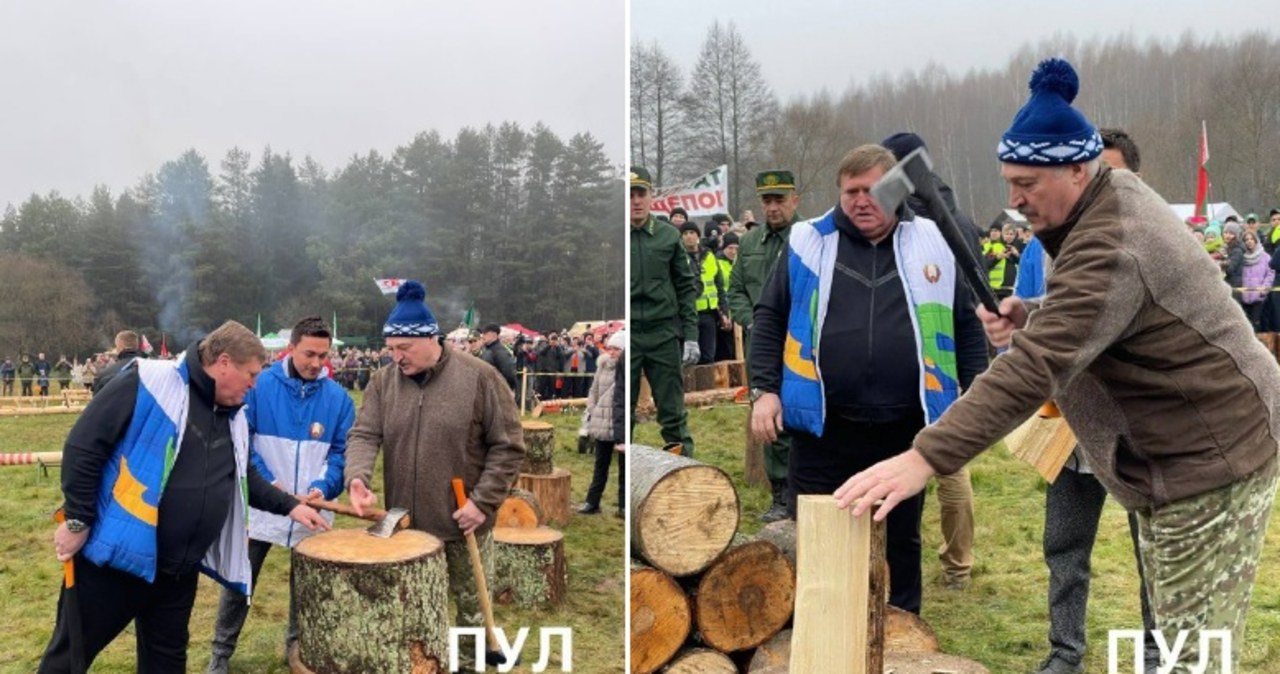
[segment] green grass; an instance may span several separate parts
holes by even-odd
[[[941,542],[938,510],[931,485],[922,528],[925,587],[923,617],[936,631],[944,651],[979,661],[996,673],[1031,672],[1048,651],[1047,574],[1041,550],[1045,484],[1034,471],[999,446],[981,455],[970,467],[975,495],[975,566],[971,585],[963,592],[945,590],[936,551]],[[1141,629],[1136,569],[1124,510],[1108,499],[1093,556],[1093,574],[1088,619],[1089,649],[1085,671],[1105,673],[1108,629]],[[729,406],[689,411],[690,429],[696,443],[697,459],[724,468],[738,485],[742,506],[740,531],[753,534],[761,528],[757,516],[769,506],[770,498],[767,489],[746,485],[743,478],[747,407]],[[1273,512],[1252,601],[1247,634],[1237,672],[1280,673],[1280,547],[1280,519]],[[635,442],[661,447],[657,424],[648,422],[636,426]]]
[[[572,627],[575,672],[623,672],[624,649],[624,523],[613,515],[616,472],[612,472],[601,516],[574,516],[564,530],[569,579],[568,598],[562,606],[540,610],[522,610],[507,606],[495,606],[495,620],[513,640],[520,625],[531,628],[518,672],[527,672],[538,659],[538,627]],[[49,477],[40,476],[35,466],[0,467],[0,513],[0,624],[7,626],[5,639],[0,640],[0,673],[34,672],[54,625],[61,568],[52,551],[50,514],[61,502],[58,470],[51,468]],[[233,672],[274,673],[289,671],[283,661],[283,636],[287,620],[289,556],[277,548],[268,557],[231,667]],[[0,452],[59,451],[75,418],[72,414],[35,417],[0,417]],[[574,507],[583,500],[592,472],[592,456],[576,454],[577,415],[552,415],[543,419],[557,425],[557,465],[571,470]],[[203,576],[190,624],[189,672],[205,671],[220,587]],[[93,672],[132,672],[136,670],[132,626],[97,657]],[[365,526],[361,522],[339,516],[338,527]],[[374,489],[381,481],[381,467],[377,468]],[[559,660],[554,658],[550,671],[559,669]]]

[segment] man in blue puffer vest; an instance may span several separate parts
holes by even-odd
[[[261,343],[245,326],[229,320],[175,361],[135,360],[94,398],[73,427],[64,446],[62,476],[66,520],[54,531],[54,545],[59,561],[74,559],[76,585],[60,597],[56,625],[38,672],[70,672],[73,642],[83,649],[86,665],[132,621],[136,623],[138,672],[185,672],[190,619],[200,571],[246,595],[251,592],[247,520],[249,506],[290,517],[308,528],[328,529],[328,521],[292,495],[273,487],[249,462],[249,433],[242,404],[267,358]],[[68,592],[78,592],[79,617],[66,616]]]
[[[324,365],[332,344],[332,335],[322,318],[315,316],[297,321],[290,334],[290,354],[270,368],[246,398],[246,416],[250,433],[251,461],[272,484],[302,499],[318,497],[334,501],[343,491],[346,439],[355,417],[354,403],[344,388],[327,375]],[[284,517],[254,510],[250,518],[249,555],[253,584],[257,585],[261,567],[273,543],[291,548],[313,532]],[[246,595],[224,588],[221,598],[208,670],[210,674],[226,673],[248,611]],[[296,610],[293,601],[293,578],[290,572],[290,598],[289,623],[285,638],[285,654],[297,639]]]

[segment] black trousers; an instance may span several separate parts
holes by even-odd
[[[610,463],[617,454],[618,476],[618,508],[622,509],[625,502],[625,481],[626,457],[624,453],[614,451],[616,443],[611,441],[597,440],[595,444],[595,457],[592,480],[586,494],[586,503],[599,507],[607,482]]]
[[[809,494],[831,494],[851,476],[881,461],[906,451],[923,424],[922,418],[893,423],[872,423],[849,421],[829,412],[822,438],[800,431],[792,431],[788,470],[791,492],[787,510],[793,519],[796,512],[795,496]],[[898,504],[886,520],[886,555],[890,573],[890,604],[919,615],[922,601],[922,545],[920,533],[924,496],[923,492]]]
[[[717,336],[718,328],[718,312],[714,310],[698,312],[698,333],[697,340],[700,352],[698,364],[702,365],[713,363],[716,357]]]
[[[135,622],[137,670],[140,674],[180,673],[186,672],[189,632],[188,625],[197,590],[198,572],[194,571],[181,575],[158,573],[153,584],[125,572],[95,565],[78,554],[75,559],[76,584],[74,590],[79,593],[81,635],[87,665],[131,622]],[[38,670],[40,674],[71,672],[71,635],[66,613],[66,589],[60,596],[55,629]]]

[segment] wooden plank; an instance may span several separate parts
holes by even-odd
[[[791,645],[790,671],[812,673],[880,674],[883,670],[885,591],[887,576],[884,560],[885,528],[883,523],[873,523],[870,510],[857,519],[848,511],[839,509],[833,497],[826,495],[803,495],[798,497],[797,530],[797,576],[796,607]]]
[[[1063,417],[1057,412],[1057,407],[1047,403],[1044,407],[1006,437],[1005,443],[1010,452],[1016,457],[1034,467],[1048,482],[1052,483],[1059,474],[1077,443],[1075,436]]]

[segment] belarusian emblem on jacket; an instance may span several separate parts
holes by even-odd
[[[310,437],[313,439],[318,439],[322,437],[324,430],[324,425],[318,422],[313,422],[310,426]]]
[[[926,265],[923,270],[925,279],[930,283],[937,283],[940,279],[941,275],[941,271],[938,265],[930,263]]]

